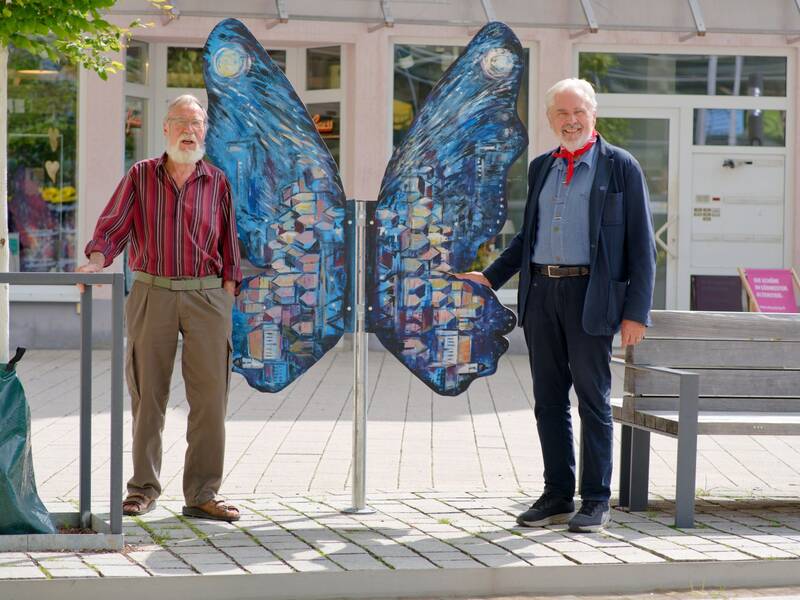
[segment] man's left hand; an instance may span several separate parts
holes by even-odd
[[[236,283],[235,281],[229,280],[225,280],[223,283],[223,289],[229,293],[230,295],[235,297]]]
[[[641,342],[644,337],[646,328],[644,324],[631,320],[623,319],[621,323],[621,345],[624,347],[629,345],[633,346]]]

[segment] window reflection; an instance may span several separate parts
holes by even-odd
[[[754,56],[618,53],[606,53],[584,52],[579,55],[579,76],[590,81],[598,92],[607,93],[666,94],[785,97],[787,88],[787,58],[778,56]]]
[[[149,59],[149,48],[148,44],[143,42],[131,41],[126,48],[125,69],[125,75],[127,83],[132,83],[144,85],[148,85]]]
[[[785,146],[786,115],[785,111],[774,110],[712,109],[695,109],[694,114],[694,145],[758,146]]]
[[[332,46],[330,47],[310,48],[306,50],[306,65],[307,75],[306,88],[309,90],[340,89],[341,67],[341,50],[340,46]]]
[[[125,146],[125,167],[126,171],[136,162],[146,158],[146,99],[128,96],[125,100],[125,120],[124,124]]]
[[[8,57],[8,123],[9,229],[18,245],[18,255],[14,257],[22,271],[73,271],[76,263],[75,214],[78,201],[76,187],[76,136],[77,80],[75,68],[54,63],[11,46]]]

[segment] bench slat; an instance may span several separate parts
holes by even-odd
[[[796,398],[787,399],[783,398],[741,397],[713,397],[709,398],[701,397],[698,405],[700,410],[713,411],[741,411],[759,413],[787,413],[800,412],[800,399]],[[625,406],[629,415],[634,410],[677,410],[678,404],[678,397],[638,397],[627,396],[620,400],[620,406]]]
[[[641,343],[626,350],[626,362],[639,365],[657,365],[691,370],[697,367],[719,367],[751,369],[756,368],[771,368],[800,369],[800,341],[779,342],[762,340],[754,341],[663,339],[653,339],[646,337]]]
[[[732,313],[721,313],[681,311],[651,311],[653,324],[648,330],[647,337],[676,338],[751,340],[800,341],[800,314]]]
[[[800,413],[767,414],[755,412],[726,412],[703,411],[698,414],[698,434],[710,435],[800,435]],[[620,406],[614,405],[612,408],[615,419],[621,422],[642,427],[677,437],[679,425],[677,411],[636,411],[634,420],[624,417]]]
[[[699,375],[699,392],[701,396],[727,396],[781,397],[800,398],[800,370],[761,370],[690,369]],[[657,396],[677,395],[679,391],[679,378],[672,375],[649,371],[626,369],[624,387],[626,393],[636,396],[648,395]]]

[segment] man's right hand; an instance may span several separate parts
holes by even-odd
[[[463,280],[468,280],[479,284],[487,287],[491,287],[491,283],[485,276],[481,271],[471,271],[473,272],[460,273],[456,273],[455,276],[456,277]]]
[[[90,257],[89,262],[76,268],[76,272],[89,273],[98,273],[103,271],[105,262],[105,258],[103,254],[99,252],[93,252]],[[77,286],[81,294],[84,292],[85,286],[79,283]]]

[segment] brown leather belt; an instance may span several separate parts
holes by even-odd
[[[532,264],[532,273],[552,278],[554,278],[585,276],[589,275],[589,267],[580,265],[576,266],[546,265]]]

